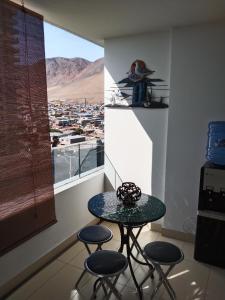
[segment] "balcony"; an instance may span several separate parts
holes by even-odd
[[[44,15],[46,19],[51,22],[105,46],[105,90],[109,90],[112,85],[125,76],[131,62],[138,58],[143,59],[155,69],[170,87],[170,101],[168,110],[144,110],[143,108],[118,110],[107,109],[105,125],[105,143],[104,150],[108,156],[104,155],[104,164],[99,165],[97,158],[99,153],[96,145],[76,145],[53,150],[55,182],[55,199],[57,223],[7,254],[0,258],[1,271],[0,284],[4,292],[11,290],[54,258],[57,259],[9,297],[9,300],[26,299],[34,300],[45,299],[78,299],[73,289],[73,284],[80,273],[80,264],[85,258],[85,253],[80,245],[76,242],[74,233],[87,224],[98,222],[87,211],[87,200],[94,195],[117,187],[122,181],[133,180],[145,191],[156,195],[163,200],[167,208],[166,216],[161,224],[153,224],[151,232],[148,227],[141,237],[141,244],[156,239],[166,239],[165,235],[177,234],[180,239],[171,241],[183,249],[186,257],[184,263],[170,279],[178,291],[178,300],[191,299],[224,299],[224,279],[225,275],[223,270],[198,263],[193,260],[193,244],[180,240],[194,236],[196,223],[200,168],[205,160],[205,150],[208,122],[212,120],[224,120],[224,110],[225,46],[223,42],[225,34],[224,11],[220,0],[186,4],[176,1],[172,5],[159,3],[154,6],[152,1],[145,1],[142,6],[138,1],[114,1],[84,2],[80,1],[80,7],[75,7],[76,3],[72,1],[65,1],[68,5],[46,1],[27,0],[28,7]],[[129,275],[125,274],[120,286],[129,300],[134,298],[129,280]],[[118,246],[117,227],[108,224],[114,232],[114,240],[108,245],[114,249]],[[85,293],[91,287],[89,279],[82,288]],[[137,275],[141,273],[141,268],[136,268]],[[156,234],[153,229],[162,230]],[[162,293],[161,299],[166,299]],[[99,22],[102,17],[105,21]]]
[[[54,187],[56,188],[68,183],[72,182],[98,171],[104,168],[104,144],[100,141],[95,140],[91,142],[83,142],[65,146],[61,146],[56,148],[52,148],[53,171],[54,175]]]

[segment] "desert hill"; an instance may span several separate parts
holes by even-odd
[[[104,91],[103,82],[103,77],[104,63],[103,58],[97,60],[93,62],[87,60],[82,58],[73,58],[71,59],[59,57],[52,58],[46,59],[46,71],[47,75],[48,95],[48,101],[63,100],[67,102],[77,102],[79,103],[84,102],[84,98],[87,98],[87,103],[98,103],[103,102],[103,95]]]

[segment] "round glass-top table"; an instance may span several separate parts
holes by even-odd
[[[140,200],[136,201],[134,206],[124,206],[121,200],[118,199],[115,192],[107,192],[105,193],[101,193],[94,196],[89,200],[88,204],[88,208],[91,213],[92,214],[100,219],[115,223],[129,224],[139,224],[152,222],[157,220],[161,218],[165,215],[166,209],[165,204],[160,200],[152,196],[146,194],[142,194]]]
[[[137,262],[148,266],[152,272],[152,277],[154,269],[150,263],[144,258],[143,252],[137,240],[138,235],[136,238],[131,230],[136,226],[140,226],[140,231],[146,223],[152,222],[158,220],[164,216],[166,212],[166,208],[164,203],[160,200],[155,197],[146,194],[142,194],[140,199],[132,206],[128,206],[123,204],[121,200],[117,199],[116,192],[108,192],[104,193],[101,193],[94,196],[89,200],[88,205],[88,209],[90,213],[99,218],[106,221],[110,222],[117,223],[119,227],[121,236],[121,243],[120,247],[118,251],[123,252],[124,245],[126,247],[127,257],[129,266],[134,283],[137,289],[138,294],[140,299],[142,299],[142,292],[140,287],[135,276],[131,261],[131,257]],[[137,259],[132,252],[133,246],[135,246],[142,255],[146,263],[144,263]],[[132,240],[132,245],[130,245],[130,240]]]

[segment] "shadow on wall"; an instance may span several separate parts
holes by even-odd
[[[114,187],[106,174],[105,172],[104,177],[104,191],[107,192],[115,191],[116,190],[115,187]]]
[[[105,172],[104,183],[104,190],[107,191],[115,191],[122,183],[123,182],[118,172],[112,163],[111,159],[110,159],[106,153],[105,152],[104,161],[104,168]]]
[[[125,110],[120,108],[116,109],[107,108],[105,115],[105,151],[110,161],[106,159],[105,164],[105,173],[113,186],[118,187],[123,181],[131,181],[138,185],[144,193],[151,194],[151,180],[152,150],[152,141],[138,121],[133,113],[133,109],[129,109]]]
[[[151,178],[152,196],[153,195],[164,201],[165,183],[166,154],[167,140],[167,131],[168,113],[168,109],[143,109],[133,108],[133,113],[139,123],[145,131],[146,135],[151,139],[152,143],[152,157],[151,161],[152,163],[150,166],[152,175]]]

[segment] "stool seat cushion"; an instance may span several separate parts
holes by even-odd
[[[148,258],[154,262],[161,264],[171,264],[179,262],[183,257],[183,254],[180,249],[176,246],[170,243],[161,241],[156,241],[154,242],[149,243],[144,247],[144,251]]]
[[[85,243],[96,244],[103,243],[109,241],[112,237],[112,232],[107,227],[99,225],[91,225],[93,226],[88,226],[82,229],[78,234],[78,239]]]
[[[109,250],[101,250],[91,254],[87,259],[85,263],[86,268],[90,271],[96,275],[109,276],[115,276],[113,275],[118,274],[121,272],[126,269],[128,263],[126,257],[122,254],[118,252]]]

